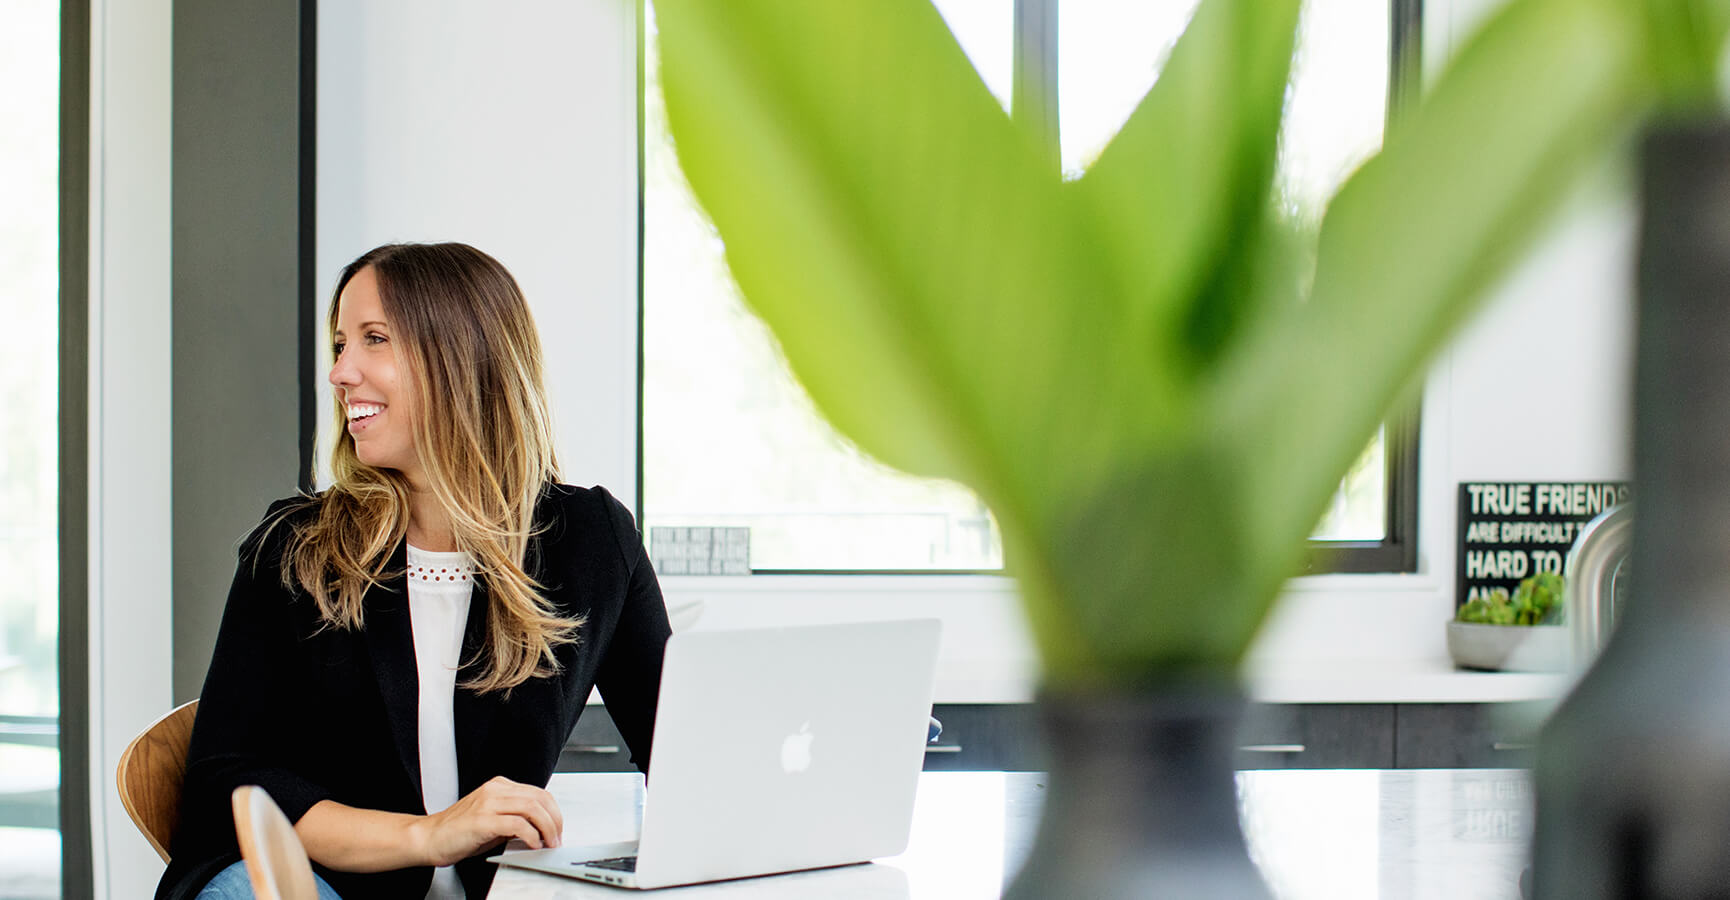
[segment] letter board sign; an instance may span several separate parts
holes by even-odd
[[[1459,485],[1459,539],[1457,569],[1456,607],[1499,586],[1512,592],[1523,579],[1543,571],[1564,572],[1567,555],[1583,526],[1609,508],[1629,499],[1629,484],[1623,482],[1543,483],[1470,482]]]

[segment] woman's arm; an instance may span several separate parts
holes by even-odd
[[[293,755],[307,725],[301,718],[304,662],[302,636],[291,612],[293,598],[280,582],[281,538],[291,525],[281,521],[266,541],[256,531],[242,546],[204,685],[190,745],[183,789],[183,815],[233,838],[230,799],[233,789],[249,784],[262,786],[292,820],[329,795],[327,789],[302,777]],[[288,501],[273,504],[264,520],[274,522]]]
[[[309,598],[292,596],[280,581],[281,538],[291,524],[281,523],[268,541],[253,536],[243,545],[200,701],[183,789],[183,807],[205,835],[202,846],[222,835],[233,842],[230,795],[237,786],[261,785],[293,823],[312,860],[339,871],[372,872],[417,866],[449,864],[509,838],[520,838],[533,847],[556,845],[563,824],[552,796],[540,788],[495,778],[443,811],[424,816],[358,808],[332,801],[328,788],[306,777],[306,735],[318,728],[305,700],[309,668],[306,636],[313,627],[290,612],[296,603],[310,604]],[[271,522],[284,507],[274,504],[264,521]]]
[[[424,816],[356,808],[325,799],[312,806],[293,827],[311,859],[331,869],[354,872],[378,872],[408,867],[450,865],[512,838],[521,840],[532,849],[558,846],[563,819],[550,792],[496,776],[445,810]]]

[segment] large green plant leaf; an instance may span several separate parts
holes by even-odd
[[[1333,490],[1325,479],[1350,463],[1401,391],[1478,302],[1487,287],[1528,244],[1559,199],[1585,168],[1618,146],[1652,96],[1642,66],[1644,48],[1627,4],[1571,0],[1530,0],[1506,6],[1459,55],[1420,107],[1339,193],[1324,220],[1313,293],[1305,303],[1269,315],[1235,352],[1208,406],[1220,433],[1233,436],[1249,492],[1266,504],[1249,539],[1255,560],[1291,559],[1295,537],[1309,529]],[[1276,582],[1286,571],[1277,566],[1259,577]]]
[[[1299,8],[1299,0],[1264,0],[1250,3],[1211,3],[1200,6],[1155,84],[1079,184],[1099,242],[1109,250],[1100,261],[1118,276],[1112,301],[1124,304],[1119,314],[1127,335],[1167,355],[1166,364],[1193,370],[1209,362],[1248,311],[1242,307],[1255,298],[1237,276],[1253,270],[1267,208]]]
[[[1730,30],[1730,3],[1725,0],[1648,0],[1644,4],[1644,49],[1646,66],[1667,114],[1674,115],[1716,114],[1721,106],[1718,72],[1720,62],[1726,52],[1725,37]]]
[[[1658,33],[1700,55],[1696,34],[1632,0],[1516,0],[1487,26],[1378,156],[1352,179],[1325,218],[1312,296],[1296,299],[1297,278],[1280,266],[1290,235],[1268,215],[1267,198],[1297,10],[1296,0],[1204,0],[1153,90],[1087,176],[1067,186],[990,97],[935,11],[922,0],[798,3],[781,0],[659,0],[662,82],[677,151],[687,178],[727,244],[727,259],[748,303],[767,321],[817,408],[866,451],[908,472],[959,479],[977,490],[998,516],[1050,682],[1064,684],[1229,674],[1264,616],[1327,498],[1394,398],[1535,230],[1578,170],[1627,128],[1663,81],[1651,47]]]
[[[771,324],[796,375],[824,414],[867,451],[907,471],[960,479],[978,490],[998,515],[1047,657],[1086,659],[1100,641],[1076,631],[1124,632],[1121,624],[1098,627],[1054,599],[1100,589],[1087,574],[1102,548],[1086,535],[1119,530],[1114,505],[1158,506],[1197,480],[1141,477],[1168,468],[1163,450],[1191,423],[1185,337],[1122,322],[1129,303],[1178,306],[1177,318],[1188,318],[1194,303],[1120,261],[1147,255],[1094,218],[1099,209],[1148,221],[1139,200],[1158,201],[1171,231],[1204,250],[1167,254],[1191,281],[1217,281],[1238,248],[1238,225],[1259,218],[1269,179],[1295,13],[1259,17],[1253,0],[1209,0],[1175,51],[1162,92],[1134,116],[1144,136],[1117,143],[1166,146],[1185,166],[1177,178],[1111,161],[1132,150],[1109,149],[1083,200],[1067,190],[990,97],[935,12],[922,0],[821,4],[663,0],[657,7],[666,108],[685,174],[727,243],[727,259],[748,303]],[[1089,551],[1054,567],[1052,546],[1063,543]],[[1194,645],[1178,631],[1146,627],[1129,632],[1169,633],[1174,646]],[[1113,579],[1113,592],[1146,589]]]
[[[1054,176],[988,93],[934,10],[924,2],[810,3],[663,0],[657,7],[668,118],[685,175],[726,241],[728,262],[750,306],[771,323],[792,368],[823,413],[866,451],[903,470],[967,481],[1009,521],[1033,519],[1053,448],[1049,426],[1108,376],[1070,351],[1105,339],[1111,318],[1091,300],[1104,293],[1078,248],[1083,240]],[[1139,377],[1148,414],[1169,417],[1172,391]],[[1062,300],[1031,307],[1019,301],[1029,294]],[[1071,387],[1069,396],[1048,391],[1054,377]]]

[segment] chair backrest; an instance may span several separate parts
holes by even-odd
[[[130,742],[121,755],[117,768],[118,789],[123,806],[135,824],[165,862],[170,861],[169,847],[178,822],[180,801],[189,744],[198,701],[193,700],[171,711],[154,722]]]
[[[236,788],[232,794],[232,806],[238,841],[255,897],[259,900],[317,900],[317,888],[310,862],[292,825],[263,788],[249,785]]]

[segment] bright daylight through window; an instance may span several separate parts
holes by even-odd
[[[0,716],[0,898],[59,898],[60,869],[57,644],[58,631],[57,442],[59,151],[60,6],[54,2],[8,3],[0,29],[0,147],[0,295],[7,324],[14,336],[0,356],[0,573]]]
[[[752,569],[792,571],[986,571],[1002,568],[1002,549],[988,509],[959,485],[906,477],[866,458],[823,423],[792,379],[768,331],[748,313],[727,276],[722,244],[685,189],[669,139],[658,84],[653,7],[645,12],[643,313],[644,319],[643,454],[645,526],[748,526]],[[1388,0],[1309,0],[1305,6],[1282,140],[1276,193],[1285,213],[1312,223],[1346,176],[1379,147],[1388,97],[1390,22]],[[1058,3],[1058,86],[1061,159],[1066,178],[1080,176],[1156,80],[1160,66],[1193,12],[1195,0],[1153,4],[1123,0],[1052,0]],[[992,94],[1009,109],[1013,69],[1015,0],[937,0],[935,5]],[[1351,471],[1314,537],[1330,541],[1379,541],[1387,534],[1386,451],[1380,434]]]

